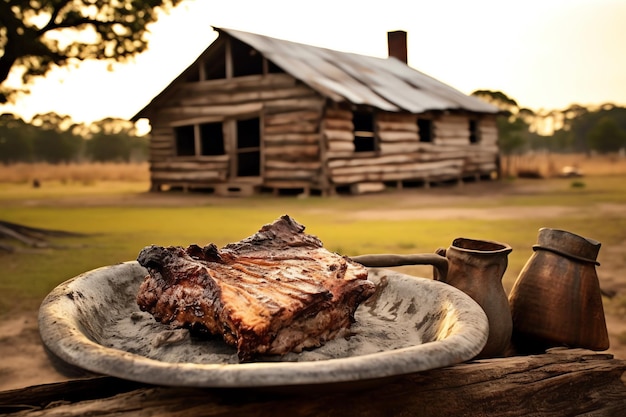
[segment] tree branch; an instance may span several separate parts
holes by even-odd
[[[48,22],[39,32],[41,35],[47,32],[47,31],[55,29],[55,22],[62,9],[72,1],[70,0],[67,0],[60,2],[52,11],[50,20]]]

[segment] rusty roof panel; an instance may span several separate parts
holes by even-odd
[[[465,94],[427,75],[412,68],[395,58],[384,59],[337,51],[278,39],[242,31],[222,28],[215,28],[251,46],[288,73],[330,99],[338,102],[345,101],[359,105],[368,105],[385,111],[405,111],[413,113],[420,113],[431,110],[461,109],[478,112],[496,113],[499,109],[474,97]]]

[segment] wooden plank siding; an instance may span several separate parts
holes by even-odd
[[[269,189],[278,192],[288,189],[298,189],[305,193],[314,190],[326,195],[349,190],[356,193],[379,191],[391,186],[401,187],[410,183],[425,183],[486,177],[498,168],[498,138],[495,120],[498,108],[459,91],[408,66],[405,61],[366,57],[225,28],[215,28],[219,36],[197,59],[132,118],[149,118],[152,127],[150,154],[152,190],[160,190],[163,186],[210,189],[219,194],[242,195]]]
[[[351,111],[326,111],[322,125],[326,148],[325,172],[327,172],[331,183],[338,186],[349,185],[354,189],[359,187],[379,189],[371,184],[413,181],[434,182],[452,180],[461,180],[466,177],[475,176],[487,176],[496,170],[497,146],[497,133],[494,115],[482,115],[477,121],[479,139],[477,143],[470,143],[470,115],[440,115],[432,117],[433,131],[433,142],[421,142],[417,121],[419,116],[411,114],[378,112],[375,117],[375,129],[378,140],[378,151],[374,153],[354,153],[352,117]]]
[[[353,111],[339,108],[287,74],[268,74],[181,84],[150,115],[152,125],[150,155],[152,188],[157,190],[164,186],[177,186],[188,188],[240,189],[245,183],[256,191],[262,188],[279,189],[301,188],[307,192],[314,189],[325,195],[335,193],[338,188],[348,186],[355,190],[379,190],[381,183],[400,185],[406,181],[436,182],[488,175],[495,170],[498,151],[495,115],[481,115],[476,120],[478,142],[470,143],[470,114],[436,114],[427,116],[432,120],[432,141],[421,141],[417,120],[420,115],[377,111],[374,116],[376,150],[372,152],[355,152]],[[175,127],[200,124],[209,122],[224,122],[224,155],[200,155],[176,156]],[[234,157],[236,150],[235,127],[230,121],[259,116],[261,147],[260,175],[256,177],[237,177]]]
[[[319,122],[324,100],[312,90],[298,83],[294,78],[284,74],[267,74],[180,84],[155,110],[150,116],[152,124],[150,155],[152,189],[158,190],[164,185],[192,188],[209,188],[219,185],[235,186],[241,182],[262,187],[265,178],[278,186],[291,184],[294,180],[310,182],[319,173]],[[195,125],[208,122],[224,122],[223,134],[225,155],[208,156],[203,155],[177,156],[175,127],[190,125]],[[237,177],[234,157],[236,140],[233,121],[250,117],[259,117],[261,142],[261,175],[257,177]]]

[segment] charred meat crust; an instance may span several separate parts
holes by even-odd
[[[304,233],[304,227],[288,216],[283,216],[271,224],[265,225],[254,235],[218,249],[216,245],[179,247],[148,246],[141,251],[137,259],[149,272],[138,292],[137,301],[140,308],[151,313],[157,321],[180,327],[195,328],[202,327],[212,334],[221,335],[225,342],[236,347],[240,360],[248,360],[263,354],[284,354],[321,345],[349,327],[354,318],[355,308],[375,291],[374,284],[367,280],[367,269],[345,257],[324,249],[322,243],[317,237]]]

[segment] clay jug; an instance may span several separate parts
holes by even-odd
[[[507,296],[502,284],[502,278],[508,264],[508,254],[513,250],[509,245],[497,242],[464,238],[456,238],[447,249],[438,249],[437,253],[448,258],[448,270],[447,275],[443,276],[434,269],[434,278],[460,289],[474,299],[484,310],[489,322],[489,334],[486,344],[476,358],[490,358],[504,356],[509,349],[512,331],[512,320]]]
[[[608,349],[609,343],[599,283],[596,272],[597,258],[601,243],[566,231],[548,228],[540,228],[538,235],[538,243],[533,246],[533,253],[520,273],[509,295],[509,299],[513,321],[513,344],[518,353],[540,353],[551,347],[562,346],[585,348],[598,351]]]

